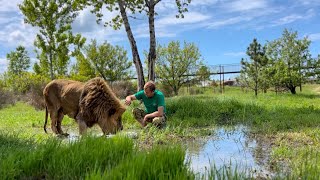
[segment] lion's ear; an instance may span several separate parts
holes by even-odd
[[[118,114],[122,115],[125,111],[126,109],[121,107],[117,109],[113,108],[112,107],[109,111],[109,116],[112,116],[117,113]]]

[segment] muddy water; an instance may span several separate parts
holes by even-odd
[[[187,150],[186,159],[190,161],[190,166],[193,171],[198,174],[201,175],[207,174],[209,170],[215,166],[216,169],[226,168],[231,168],[233,173],[235,169],[239,172],[250,174],[255,177],[263,177],[267,178],[273,175],[265,167],[260,161],[265,161],[268,155],[259,154],[257,159],[257,148],[259,149],[261,147],[257,147],[257,142],[254,138],[250,138],[246,135],[247,129],[242,126],[238,126],[233,129],[229,129],[221,128],[213,130],[215,134],[208,138],[195,140],[187,145],[188,146]]]

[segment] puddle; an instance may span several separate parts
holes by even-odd
[[[69,128],[64,132],[68,133],[68,136],[60,135],[56,136],[64,140],[70,143],[74,142],[80,139],[81,137],[79,134],[78,130],[76,129]],[[107,138],[112,138],[115,136],[117,136],[114,134],[103,135],[103,134],[100,129],[94,128],[89,129],[88,127],[87,131],[87,135],[94,137],[100,137],[104,136]],[[120,131],[122,132],[118,132],[117,135],[125,136],[132,139],[137,139],[138,137],[138,133],[133,131]]]
[[[263,177],[268,178],[272,175],[261,163],[261,159],[260,160],[256,157],[257,141],[254,139],[247,137],[246,133],[247,129],[242,126],[238,126],[233,129],[229,130],[221,128],[214,130],[215,134],[209,137],[210,138],[204,139],[196,140],[187,145],[187,150],[186,159],[190,160],[190,166],[193,171],[197,174],[202,175],[208,174],[213,167],[218,170],[227,167],[231,169],[231,173],[237,170],[237,172],[243,172],[247,174],[249,173],[255,177]],[[266,160],[267,155],[264,155],[264,156]],[[259,154],[260,158],[261,158],[261,154]]]

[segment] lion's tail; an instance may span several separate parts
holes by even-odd
[[[47,133],[46,127],[48,118],[48,110],[46,105],[45,121],[44,126],[44,128],[43,126],[45,133]]]

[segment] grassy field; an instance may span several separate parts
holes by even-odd
[[[319,100],[320,94],[320,85],[305,85],[302,92],[297,91],[296,96],[287,93],[277,94],[271,91],[265,94],[261,93],[256,98],[253,92],[243,92],[240,88],[232,87],[226,87],[224,94],[214,93],[211,88],[201,89],[204,94],[194,95],[189,95],[167,98],[168,123],[166,129],[160,130],[150,126],[142,130],[130,114],[131,108],[140,105],[136,103],[126,111],[123,117],[124,131],[112,138],[105,138],[93,136],[88,136],[69,142],[65,139],[56,138],[49,130],[49,134],[43,133],[44,111],[37,111],[32,107],[20,101],[14,105],[0,110],[0,177],[7,179],[139,179],[200,179],[205,177],[199,177],[188,169],[188,163],[185,159],[185,149],[183,145],[188,139],[212,134],[212,129],[219,126],[232,126],[241,124],[249,127],[252,135],[260,137],[271,146],[269,165],[272,169],[283,173],[273,178],[282,178],[294,179],[298,178],[307,179],[319,179],[320,163],[318,158],[320,135],[320,104]],[[231,172],[226,169],[219,171],[213,168],[207,172],[207,178],[219,177],[223,179],[233,178],[237,179],[250,178],[250,174],[246,176],[241,172]],[[77,126],[73,119],[65,117],[63,123],[63,129],[77,134]],[[125,134],[133,131],[137,132],[139,136],[135,139],[127,138]],[[88,134],[100,132],[100,129],[96,127],[90,130]]]

